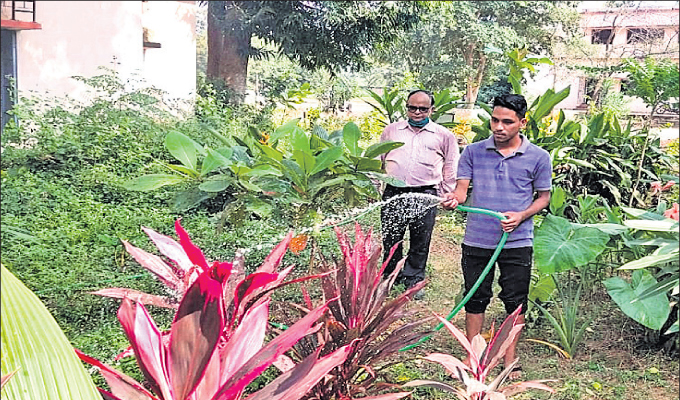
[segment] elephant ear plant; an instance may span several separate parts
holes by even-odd
[[[379,362],[395,354],[403,347],[414,343],[430,332],[416,329],[428,319],[421,319],[389,330],[393,323],[409,315],[402,309],[427,282],[423,281],[388,302],[387,297],[395,279],[404,262],[400,262],[388,279],[381,278],[386,264],[379,262],[382,258],[382,246],[374,241],[371,230],[364,233],[359,225],[355,223],[355,241],[353,245],[347,235],[336,226],[335,230],[343,259],[328,262],[316,248],[312,257],[314,268],[333,273],[322,277],[322,292],[325,299],[339,298],[329,305],[330,314],[326,321],[326,330],[315,337],[304,338],[294,348],[295,358],[302,359],[317,351],[317,342],[322,349],[321,354],[331,353],[350,345],[347,359],[331,371],[330,378],[320,381],[303,399],[352,399],[379,391],[391,385],[378,383]],[[384,400],[396,399],[406,396],[408,392],[377,395],[369,398]],[[309,309],[313,307],[311,299],[305,292]]]
[[[403,387],[416,387],[420,386],[431,387],[453,393],[459,400],[502,400],[531,388],[544,390],[554,394],[554,389],[542,383],[551,381],[549,380],[517,382],[506,386],[502,386],[506,379],[512,371],[518,360],[506,365],[503,371],[488,384],[486,382],[494,368],[499,364],[513,340],[520,332],[524,325],[517,323],[521,308],[519,308],[507,317],[488,344],[481,335],[476,335],[470,344],[465,334],[444,318],[436,316],[451,333],[463,346],[468,354],[469,366],[458,359],[448,354],[434,353],[427,355],[424,359],[441,364],[453,377],[464,384],[466,388],[455,387],[443,382],[424,380],[417,380],[406,383]]]
[[[136,302],[120,290],[123,298],[118,317],[147,383],[146,388],[131,378],[80,352],[80,359],[98,368],[111,389],[111,393],[99,389],[105,399],[209,400],[229,400],[240,399],[246,386],[303,337],[320,329],[319,319],[327,312],[329,305],[338,299],[332,299],[311,311],[286,330],[265,345],[264,341],[268,320],[271,290],[280,286],[292,267],[280,272],[276,272],[291,238],[291,233],[277,246],[254,273],[243,278],[241,257],[234,262],[208,262],[177,220],[176,229],[180,240],[179,244],[171,238],[146,230],[164,255],[172,260],[174,265],[167,264],[159,258],[137,249],[133,254],[136,259],[179,293],[180,300],[169,332],[161,332],[150,316],[143,303],[147,298],[140,293],[135,296]],[[345,346],[321,356],[315,352],[264,389],[249,396],[250,400],[273,399],[298,399],[336,366],[344,362],[352,346]],[[136,249],[126,242],[127,249]]]

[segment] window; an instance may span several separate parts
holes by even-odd
[[[664,30],[657,28],[629,28],[627,31],[627,44],[633,44],[637,43],[655,41],[664,38]]]
[[[614,39],[615,35],[612,29],[600,29],[598,30],[593,30],[591,37],[591,44],[612,44]]]

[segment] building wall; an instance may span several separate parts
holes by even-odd
[[[17,33],[17,44],[18,86],[20,91],[46,92],[56,96],[69,95],[78,99],[85,99],[85,86],[70,77],[75,75],[90,77],[104,72],[97,67],[106,67],[117,71],[123,80],[139,81],[137,85],[153,85],[168,92],[171,97],[191,98],[195,90],[195,2],[164,1],[160,2],[120,1],[36,1],[36,19],[42,26],[42,30],[22,31]],[[160,43],[161,47],[145,49],[143,45],[144,23],[153,29],[155,42]]]
[[[565,65],[579,65],[592,67],[608,65],[618,65],[623,58],[634,58],[652,54],[656,57],[672,58],[677,64],[680,52],[678,44],[679,16],[677,6],[660,8],[642,8],[636,11],[618,11],[599,9],[581,10],[581,27],[583,34],[583,42],[581,58],[573,54],[564,58],[556,57],[554,66],[546,66],[542,65],[537,68],[538,72],[528,87],[528,97],[532,99],[543,93],[548,88],[553,88],[557,91],[571,85],[569,97],[559,104],[560,109],[575,110],[588,108],[584,102],[586,78],[585,72],[566,68]],[[652,44],[648,42],[631,44],[627,43],[627,30],[634,28],[654,28],[663,30],[663,37]],[[591,44],[593,31],[610,28],[614,29],[615,35],[611,44]],[[625,96],[631,113],[648,113],[649,109],[641,99]],[[616,90],[620,90],[621,82],[627,77],[622,72],[612,76]]]

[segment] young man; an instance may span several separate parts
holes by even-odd
[[[459,156],[459,150],[456,137],[450,130],[429,120],[434,104],[434,96],[430,92],[423,90],[415,90],[408,95],[406,105],[408,120],[392,123],[385,128],[381,136],[380,142],[390,140],[404,143],[404,145],[381,156],[387,175],[405,182],[406,187],[398,187],[387,184],[383,194],[383,201],[405,193],[422,193],[441,196],[455,189],[457,164]],[[393,245],[400,243],[384,272],[384,276],[388,276],[402,258],[402,240],[408,227],[410,235],[410,244],[408,254],[403,268],[400,272],[397,282],[404,283],[408,289],[425,278],[425,270],[429,252],[430,242],[436,216],[436,207],[429,207],[433,201],[422,198],[411,197],[395,199],[382,207],[381,214],[384,254],[386,260]],[[424,292],[420,291],[416,294],[415,299],[422,298]]]
[[[527,101],[520,95],[508,94],[494,98],[491,120],[492,136],[485,140],[468,145],[463,152],[459,164],[456,191],[445,195],[446,200],[441,204],[446,208],[452,209],[466,201],[468,188],[473,181],[470,206],[500,212],[507,218],[503,221],[481,214],[469,213],[462,248],[462,264],[466,293],[471,289],[490,259],[504,231],[509,233],[508,239],[497,260],[497,265],[500,271],[499,283],[501,290],[499,297],[503,302],[507,313],[511,313],[521,306],[520,323],[524,323],[524,315],[527,305],[533,253],[533,216],[549,205],[552,169],[549,153],[530,142],[520,131],[526,124]],[[485,311],[491,299],[495,265],[476,292],[465,306],[466,312],[466,333],[469,340],[482,331]],[[504,361],[507,366],[516,359],[517,336],[505,355]],[[510,377],[516,380],[520,375],[521,367],[516,367]]]

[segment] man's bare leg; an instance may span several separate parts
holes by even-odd
[[[481,333],[484,322],[485,315],[484,313],[476,314],[466,312],[465,324],[466,326],[466,334],[468,341],[472,342],[472,340],[476,335]],[[464,365],[470,366],[469,356],[462,361],[466,364]]]

